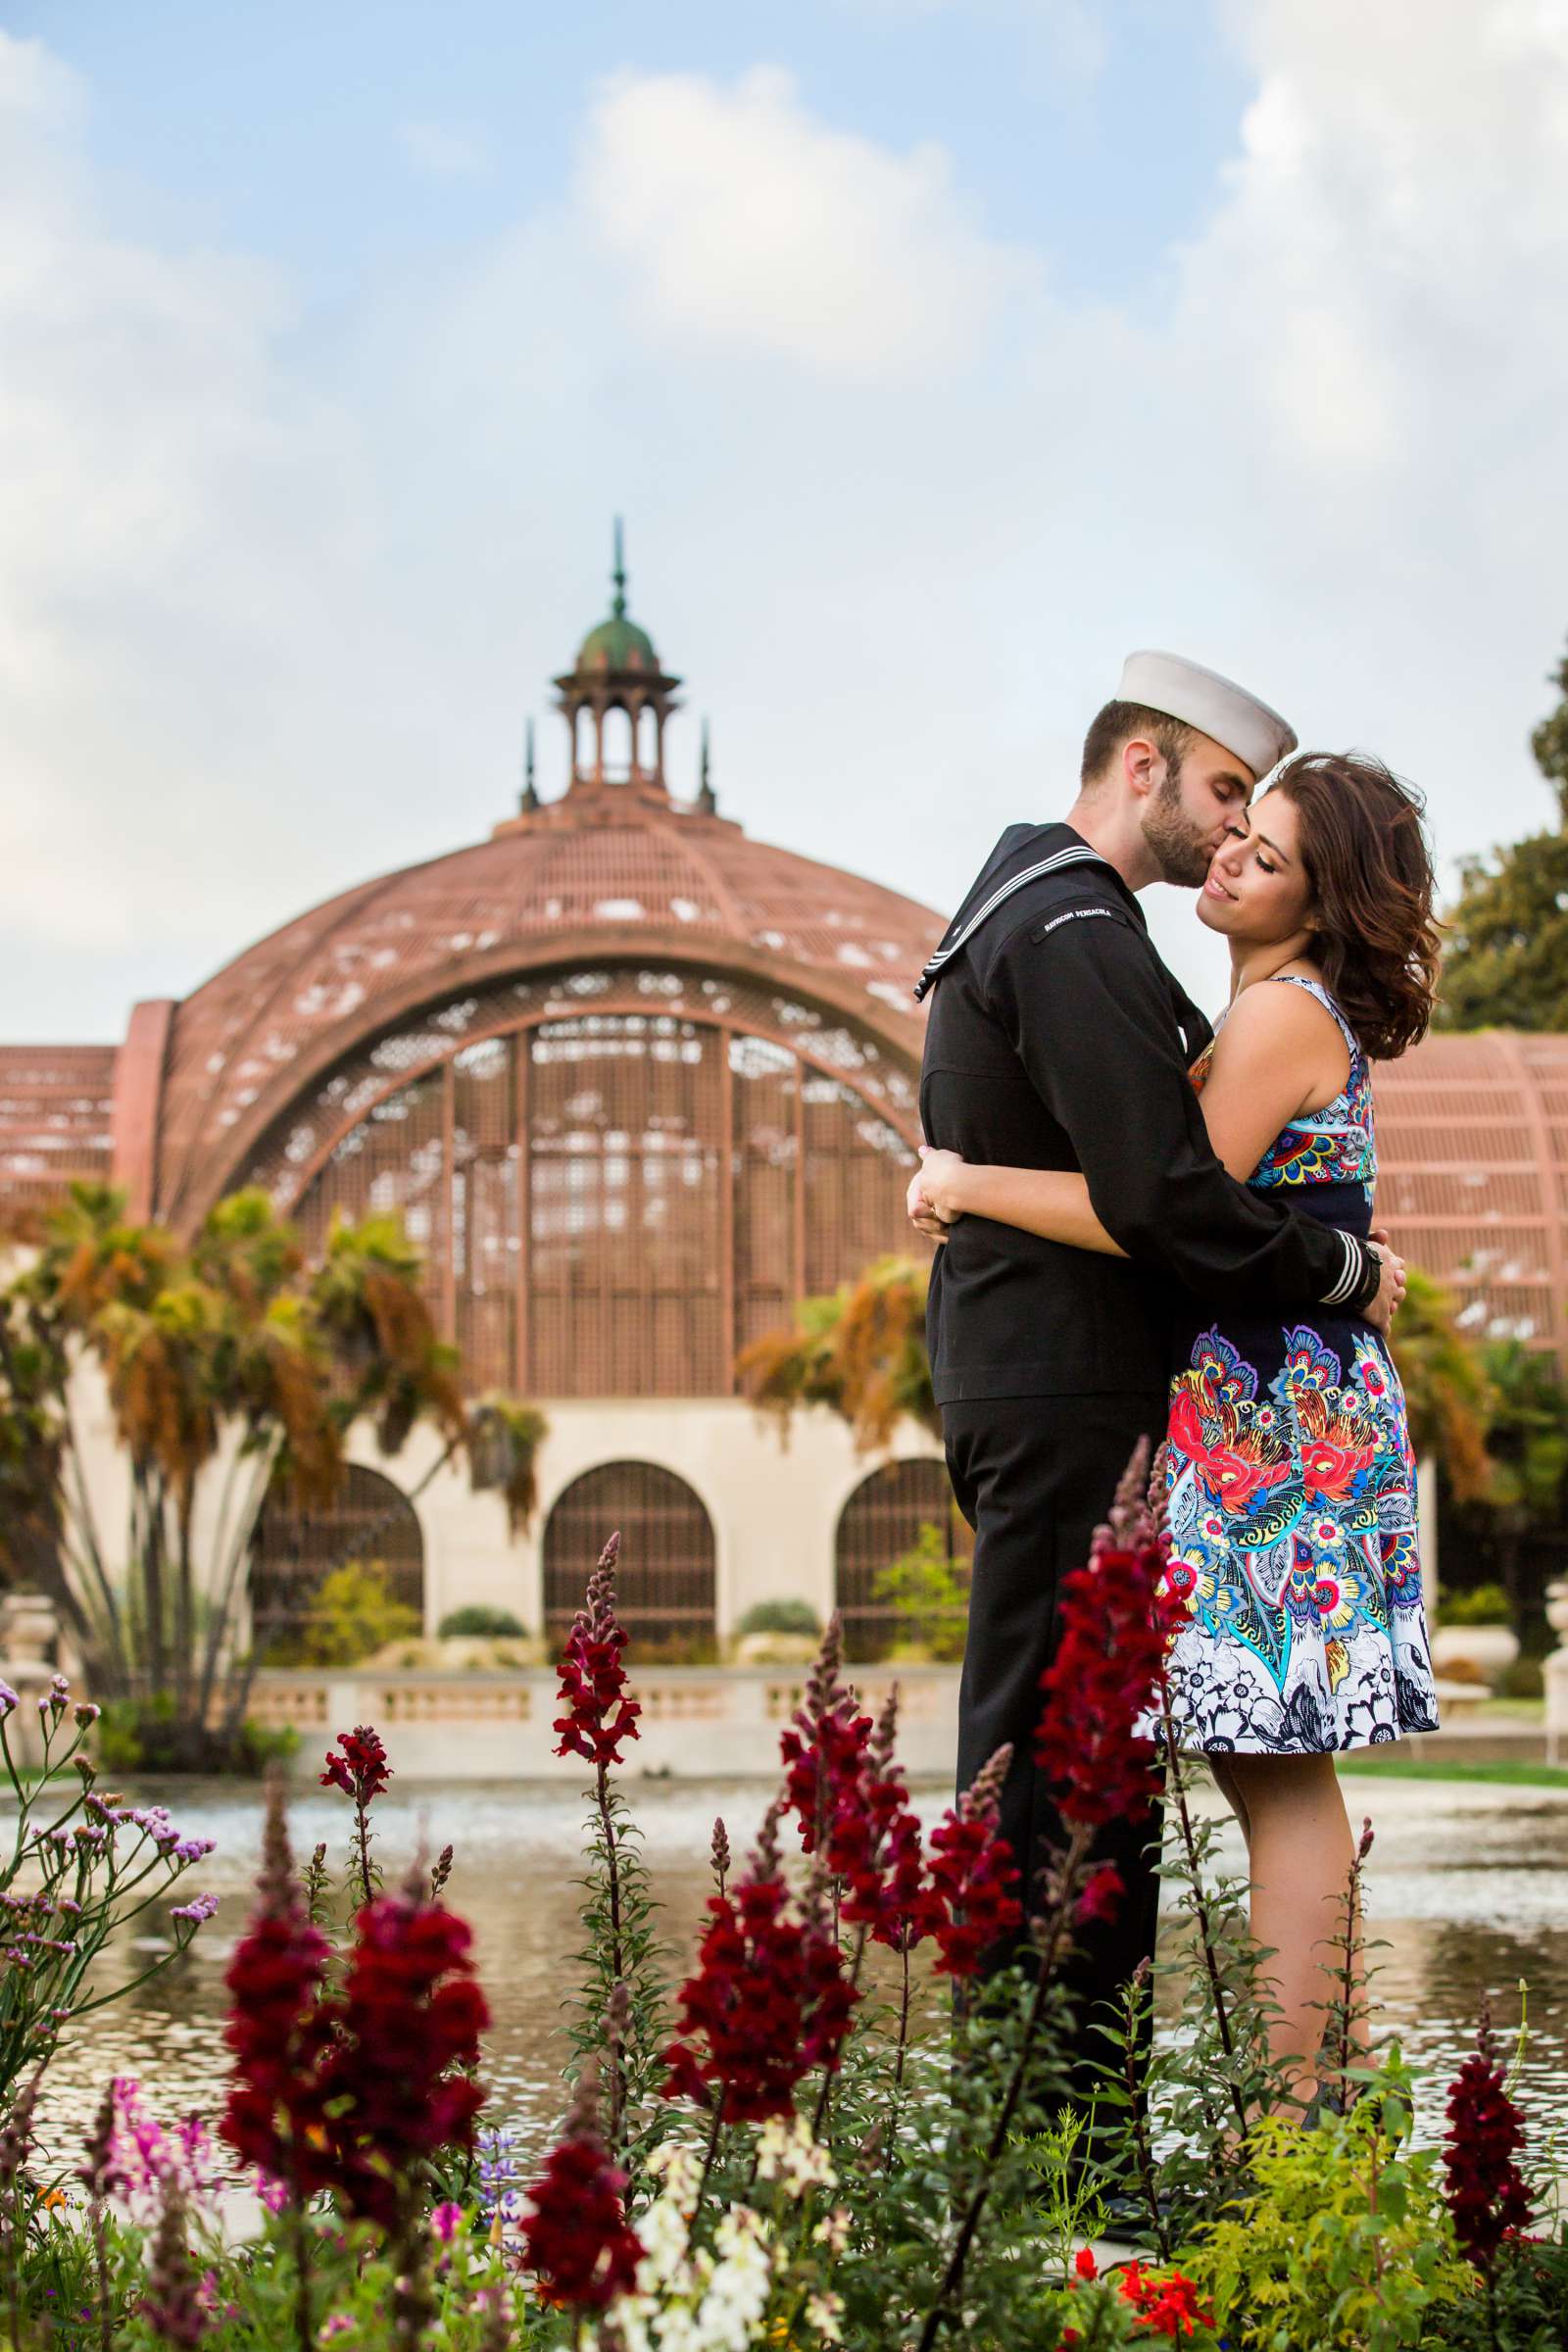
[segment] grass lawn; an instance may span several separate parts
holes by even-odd
[[[1439,1758],[1407,1756],[1377,1748],[1352,1751],[1337,1759],[1341,1775],[1437,1781],[1458,1781],[1506,1785],[1542,1785],[1568,1788],[1568,1767],[1554,1767],[1542,1762],[1509,1759],[1467,1762],[1455,1755]]]

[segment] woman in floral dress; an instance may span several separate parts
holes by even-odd
[[[1438,1728],[1418,1553],[1415,1473],[1399,1379],[1379,1335],[1362,1319],[1318,1306],[1284,1324],[1276,1310],[1216,1316],[1198,1299],[1177,1300],[1168,1442],[1171,1583],[1191,1611],[1171,1647],[1173,1710],[1188,1745],[1203,1752],[1249,1842],[1254,1937],[1271,1951],[1280,2011],[1276,2048],[1303,2101],[1315,2087],[1323,1939],[1333,1934],[1353,1846],[1333,1759],[1337,1752]],[[1232,999],[1214,1041],[1193,1070],[1214,1150],[1232,1174],[1257,1188],[1287,1188],[1291,1205],[1364,1238],[1371,1230],[1376,1165],[1370,1061],[1399,1054],[1428,1026],[1437,963],[1432,869],[1416,801],[1377,762],[1364,758],[1298,755],[1216,855],[1198,903],[1200,920],[1229,940]],[[948,1152],[927,1152],[917,1185],[936,1227],[972,1213],[1087,1249],[1115,1250],[1076,1173],[974,1166]]]

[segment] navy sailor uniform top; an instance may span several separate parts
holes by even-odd
[[[1160,1393],[1169,1377],[1170,1327],[1177,1301],[1288,1308],[1326,1303],[1359,1314],[1378,1293],[1379,1261],[1366,1245],[1234,1180],[1214,1155],[1188,1069],[1212,1033],[1156,953],[1133,891],[1071,827],[1014,825],[1003,835],[922,975],[916,994],[931,997],[919,1098],[925,1140],[977,1162],[1082,1172],[1097,1215],[1128,1258],[1069,1248],[973,1214],[958,1218],[933,1265],[926,1321],[937,1402],[1014,1396]]]

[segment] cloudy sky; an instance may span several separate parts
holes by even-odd
[[[543,788],[558,789],[565,745],[546,685],[604,608],[611,514],[626,514],[634,610],[689,687],[670,752],[676,780],[695,781],[697,715],[710,713],[720,806],[755,832],[950,906],[1002,824],[1065,805],[1082,728],[1132,644],[1172,645],[1255,683],[1314,744],[1371,746],[1426,788],[1446,862],[1547,821],[1526,741],[1568,628],[1568,0],[815,0],[519,6],[516,0],[20,1],[0,11],[0,1036],[114,1039],[134,998],[184,994],[244,944],[335,889],[480,837],[514,805],[523,717],[539,712]],[[1212,999],[1221,978],[1184,902],[1165,893],[1158,933],[1189,984]]]

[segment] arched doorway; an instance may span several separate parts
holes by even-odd
[[[964,1601],[972,1554],[972,1534],[956,1509],[945,1465],[929,1458],[890,1462],[870,1473],[851,1494],[840,1515],[835,1545],[835,1604],[843,1623],[846,1656],[855,1662],[881,1658],[900,1640],[928,1642],[937,1656],[961,1652]],[[913,1561],[899,1602],[879,1590],[879,1579],[896,1561]]]
[[[559,1645],[582,1603],[588,1577],[609,1536],[618,1528],[622,1539],[617,1579],[618,1611],[642,1657],[698,1662],[715,1655],[716,1572],[713,1528],[702,1500],[685,1481],[661,1465],[631,1459],[601,1464],[567,1485],[550,1512],[544,1535],[544,1603],[546,1639]]]
[[[424,1593],[424,1545],[416,1512],[392,1481],[373,1469],[352,1463],[346,1468],[331,1503],[305,1509],[272,1494],[265,1504],[259,1520],[252,1563],[251,1590],[255,1644],[261,1656],[286,1657],[297,1642],[320,1587],[332,1572],[351,1563],[381,1569],[387,1598],[416,1612],[422,1628]]]

